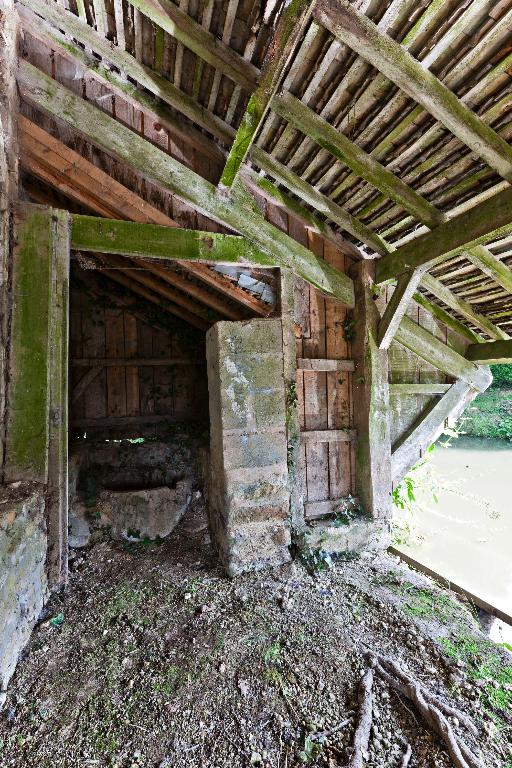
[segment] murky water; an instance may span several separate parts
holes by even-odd
[[[447,448],[437,445],[426,466],[417,471],[422,486],[417,495],[419,504],[413,514],[401,513],[401,517],[413,525],[408,544],[399,546],[405,553],[512,616],[512,446],[511,442],[465,437],[451,440],[451,447]],[[435,487],[436,503],[430,489],[432,482]],[[446,442],[446,436],[440,442]]]

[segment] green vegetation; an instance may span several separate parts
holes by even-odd
[[[464,663],[466,667],[468,676],[472,679],[483,683],[480,696],[481,705],[496,724],[498,737],[503,739],[505,743],[512,738],[512,728],[509,723],[509,713],[512,707],[512,663],[506,664],[498,646],[489,640],[477,638],[470,635],[461,635],[454,639],[440,638],[440,642],[448,656]]]
[[[477,397],[465,413],[461,421],[464,433],[472,436],[495,439],[512,440],[512,365],[495,365],[491,367],[494,379],[492,386],[488,390]]]
[[[427,588],[420,588],[409,582],[405,582],[395,586],[391,586],[392,590],[404,598],[403,611],[410,616],[423,619],[436,619],[442,622],[447,623],[451,621],[456,617],[460,615],[460,610],[457,604],[449,595],[436,590],[432,590]]]

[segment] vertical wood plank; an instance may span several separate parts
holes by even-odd
[[[138,368],[135,366],[127,366],[125,371],[126,381],[126,412],[128,416],[134,416],[139,414],[139,381]],[[137,321],[134,316],[124,311],[124,344],[126,357],[136,356],[138,347],[137,338]]]
[[[107,381],[107,394],[108,416],[125,416],[127,412],[126,393],[126,381],[125,368],[121,366],[109,366],[106,373]],[[106,356],[110,358],[125,357],[124,336],[124,326],[123,311],[116,309],[105,309],[105,326]]]

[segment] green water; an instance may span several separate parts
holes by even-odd
[[[398,518],[412,529],[407,543],[397,547],[418,561],[512,616],[512,442],[459,436],[448,449],[437,445],[426,466],[417,471],[422,487],[417,494],[418,503],[413,513],[400,513]],[[437,504],[430,489],[433,484],[438,500]]]

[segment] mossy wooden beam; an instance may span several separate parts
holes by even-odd
[[[413,189],[399,179],[395,174],[388,170],[378,161],[333,127],[290,93],[283,93],[272,100],[272,109],[284,119],[311,139],[345,165],[352,169],[357,176],[367,181],[431,228],[437,226],[442,220],[442,214],[431,204]]]
[[[481,245],[473,248],[469,251],[463,253],[477,268],[490,277],[507,291],[512,294],[512,269],[498,259],[485,246]]]
[[[260,77],[258,86],[250,98],[225,164],[220,183],[227,188],[232,186],[253,142],[254,138],[266,115],[272,98],[291,59],[301,38],[311,13],[312,7],[310,0],[291,0],[280,16],[275,33],[271,41],[265,62]]]
[[[247,60],[200,25],[190,16],[169,0],[129,0],[130,4],[139,10],[148,18],[210,65],[239,85],[246,91],[251,93],[255,90],[259,75],[259,70]]]
[[[425,274],[421,281],[422,286],[438,299],[495,340],[508,339],[508,335],[486,317],[477,311],[466,301],[459,298],[440,281],[429,274]]]
[[[471,345],[467,349],[467,359],[475,363],[488,365],[491,364],[512,364],[512,340],[503,340]]]
[[[377,283],[395,278],[403,272],[420,267],[430,268],[440,261],[467,250],[499,238],[512,231],[512,188],[508,188],[477,205],[433,230],[407,243],[379,261],[377,267]]]
[[[416,293],[413,297],[414,302],[419,305],[448,328],[472,343],[484,342],[484,338],[473,331],[440,306],[427,299],[422,293]]]
[[[404,273],[400,276],[378,326],[378,332],[377,341],[380,349],[388,349],[401,322],[406,312],[412,298],[425,272],[421,269],[417,269],[411,272]]]
[[[463,380],[459,380],[451,386],[441,399],[432,401],[425,409],[410,429],[405,432],[393,447],[392,460],[391,459],[393,483],[399,483],[407,473],[423,454],[435,441],[443,431],[446,420],[460,414],[466,406],[477,394],[470,384]]]
[[[252,264],[268,262],[268,255],[258,250],[244,237],[202,231],[174,228],[147,223],[127,221],[109,220],[99,217],[74,214],[72,218],[72,248],[76,250],[118,254],[133,257],[142,257],[184,261],[195,260],[222,263]]]
[[[354,314],[354,336],[351,346],[351,350],[355,365],[355,373],[353,377],[354,403],[358,404],[354,411],[354,426],[357,433],[356,456],[356,492],[367,515],[376,519],[388,519],[391,511],[391,449],[388,371],[389,357],[386,351],[377,347],[377,331],[380,318],[373,296],[375,261],[365,260],[353,266],[351,272],[354,282],[357,310]]]
[[[487,125],[435,76],[398,43],[384,33],[364,14],[356,10],[348,0],[319,0],[312,12],[316,21],[369,62],[424,108],[506,180],[512,181],[512,147]]]
[[[21,62],[18,77],[18,84],[24,100],[62,121],[85,137],[95,145],[144,174],[147,178],[169,190],[200,212],[246,236],[262,254],[258,264],[288,267],[320,290],[351,307],[354,303],[353,285],[350,278],[322,260],[267,221],[254,210],[234,203],[210,183],[112,118],[68,90],[27,62]]]
[[[393,249],[383,239],[362,222],[326,196],[319,192],[311,185],[272,156],[264,152],[254,144],[251,153],[252,161],[280,183],[284,184],[288,189],[306,203],[314,207],[316,211],[324,215],[369,247],[371,251],[383,255],[390,253]]]
[[[489,385],[490,374],[487,369],[479,367],[465,358],[449,346],[438,339],[428,331],[406,316],[402,321],[395,335],[395,340],[432,365],[447,375],[457,379],[461,379],[478,391],[484,391]]]

